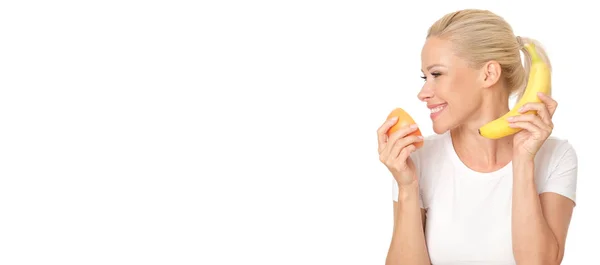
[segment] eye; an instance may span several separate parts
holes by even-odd
[[[433,75],[435,79],[436,78],[440,76],[442,74],[438,72],[431,73],[432,77]],[[424,80],[427,80],[427,77],[423,75],[423,76],[420,77]]]

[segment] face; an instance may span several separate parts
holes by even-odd
[[[421,52],[423,78],[425,82],[417,98],[426,103],[431,112],[431,117],[434,131],[439,134],[458,126],[464,123],[472,114],[476,112],[481,104],[480,88],[483,86],[478,81],[481,72],[469,66],[467,61],[455,55],[450,42],[445,40],[434,37],[429,37]]]

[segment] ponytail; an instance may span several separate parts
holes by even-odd
[[[531,65],[532,57],[536,55],[530,54],[528,50],[524,48],[525,44],[533,44],[538,54],[537,55],[544,63],[546,63],[551,71],[552,69],[550,61],[544,48],[540,43],[540,42],[534,39],[525,37],[517,36],[516,39],[519,45],[520,50],[523,54],[523,61],[524,63],[523,70],[524,68],[522,82],[523,83],[512,92],[517,95],[517,101],[522,97],[526,87],[531,69]]]
[[[446,14],[431,25],[427,33],[427,37],[435,36],[449,39],[453,43],[457,53],[477,68],[492,60],[498,62],[501,66],[502,74],[505,80],[509,96],[516,95],[518,99],[522,97],[526,88],[531,66],[532,55],[525,48],[524,44],[533,44],[540,58],[550,67],[550,62],[542,45],[534,39],[515,36],[511,26],[501,17],[488,10],[472,9],[464,9]]]

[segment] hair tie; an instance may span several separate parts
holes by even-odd
[[[523,48],[524,45],[520,36],[516,36],[516,39],[521,49],[522,48]]]

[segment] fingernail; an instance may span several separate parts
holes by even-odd
[[[421,140],[425,138],[422,136],[417,136],[417,138]]]
[[[413,124],[409,126],[411,127],[409,128],[414,129],[418,127],[418,125],[417,124]]]
[[[511,116],[506,119],[509,121],[513,121],[514,120],[514,116]]]
[[[523,107],[519,108],[519,112],[523,112],[525,109],[524,105]]]
[[[398,117],[393,117],[388,120],[390,121],[394,121],[398,119]]]

